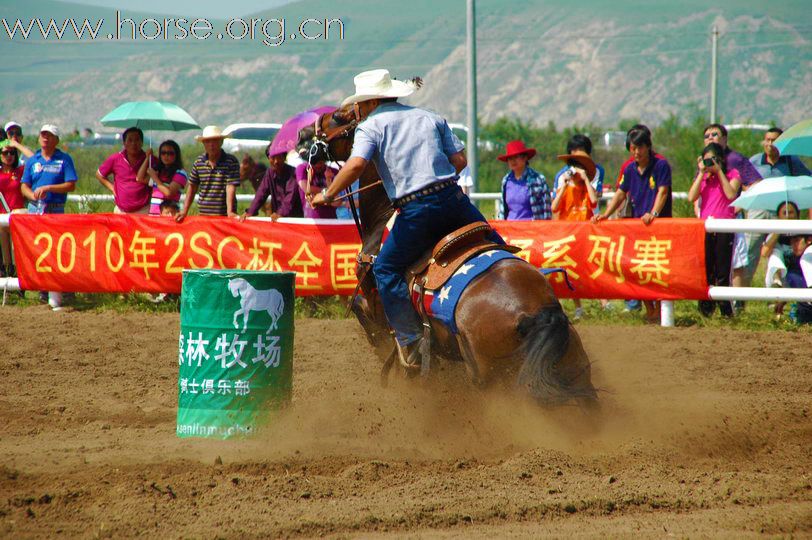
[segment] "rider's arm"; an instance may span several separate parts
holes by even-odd
[[[351,157],[344,166],[334,178],[332,183],[326,188],[326,192],[329,199],[336,198],[341,192],[347,188],[356,180],[361,176],[369,161],[359,157]],[[321,197],[321,194],[317,194],[316,197]]]
[[[449,160],[451,164],[455,167],[456,173],[459,174],[467,165],[467,159],[466,155],[464,151],[460,151],[449,156]]]

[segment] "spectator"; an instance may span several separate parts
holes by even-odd
[[[592,148],[592,143],[590,138],[585,135],[579,134],[574,134],[569,140],[566,147],[567,154],[572,154],[578,152],[585,153],[591,160]],[[603,194],[603,184],[605,176],[605,169],[600,165],[592,162],[595,168],[595,174],[591,181],[591,185],[596,194],[597,200],[596,205],[590,209],[589,216],[585,219],[591,219],[594,210],[599,208],[601,199]],[[554,180],[552,193],[553,201],[554,202],[562,180],[568,173],[571,169],[571,165],[565,165],[556,175]],[[607,299],[601,299],[600,302],[603,309],[611,309],[612,306]],[[581,302],[576,302],[576,306],[579,306]],[[576,307],[576,316],[578,313],[578,308]]]
[[[239,162],[234,156],[223,151],[222,147],[223,141],[226,137],[218,126],[211,125],[204,128],[202,135],[194,137],[204,145],[205,153],[199,156],[192,166],[190,172],[187,185],[186,196],[183,208],[176,218],[179,223],[185,219],[198,191],[200,192],[199,209],[201,215],[208,216],[225,216],[237,218],[236,207],[236,189],[240,185]]]
[[[327,166],[327,156],[322,148],[314,155],[305,154],[302,149],[300,155],[308,160],[296,166],[295,174],[300,190],[300,198],[305,218],[336,219],[336,207],[342,205],[342,201],[336,201],[314,207],[308,204],[308,200],[317,193],[320,193],[329,186],[337,171]],[[309,191],[308,188],[308,174],[310,174]]]
[[[657,157],[653,151],[650,131],[646,128],[631,130],[628,135],[629,147],[634,159],[625,169],[614,196],[607,206],[605,213],[596,213],[592,218],[593,222],[597,223],[613,215],[627,199],[631,205],[631,217],[640,219],[645,225],[649,225],[659,217],[672,217],[671,168],[666,159]],[[645,301],[646,319],[650,322],[656,322],[659,318],[659,306],[657,302]]]
[[[718,143],[710,143],[703,150],[702,154],[697,160],[699,170],[688,192],[689,201],[693,203],[699,201],[701,219],[715,218],[720,219],[734,219],[735,211],[729,204],[738,196],[741,179],[737,169],[727,169],[724,157],[724,151]],[[734,233],[705,233],[705,268],[708,285],[729,286],[734,239]],[[728,301],[699,301],[699,311],[705,316],[711,316],[717,304],[722,315],[726,317],[733,317],[732,304]]]
[[[2,207],[0,213],[11,213],[25,208],[25,199],[22,193],[20,182],[23,174],[23,167],[19,164],[19,150],[7,141],[0,142],[0,195],[2,195]],[[16,270],[13,263],[9,231],[8,226],[2,226],[0,230],[0,248],[2,255],[2,266],[0,266],[0,277],[16,277]]]
[[[510,170],[503,178],[501,186],[502,200],[502,207],[499,218],[510,220],[552,220],[551,195],[545,177],[530,167],[528,163],[537,154],[535,149],[526,147],[524,141],[516,140],[507,143],[505,155],[498,156],[499,161],[507,162]]]
[[[598,195],[591,181],[598,175],[596,166],[586,151],[578,149],[564,155],[559,155],[558,159],[567,162],[567,171],[559,176],[559,185],[551,206],[552,211],[557,214],[557,219],[569,221],[589,221],[593,214],[593,209],[598,205]],[[575,308],[574,319],[581,319],[585,315],[579,298],[573,298]]]
[[[783,130],[777,127],[772,127],[766,131],[762,142],[763,152],[755,154],[750,158],[750,162],[764,179],[773,177],[790,176],[812,175],[810,171],[798,156],[790,155],[780,155],[778,150],[774,145],[775,140],[783,133]],[[809,209],[809,219],[812,219],[812,209]]]
[[[159,215],[163,217],[170,217],[175,218],[180,210],[178,203],[175,201],[166,199],[168,200],[162,200],[159,206]]]
[[[123,144],[123,149],[109,156],[102,164],[96,172],[96,177],[101,184],[114,194],[115,202],[114,213],[121,214],[145,214],[149,213],[150,194],[149,179],[146,174],[146,169],[140,170],[149,157],[143,150],[143,133],[141,129],[136,127],[130,127],[125,130],[122,136]],[[154,166],[154,159],[150,156],[148,166]],[[108,179],[112,176],[113,180]]]
[[[256,192],[261,181],[265,174],[267,167],[262,163],[257,163],[249,154],[244,154],[240,164],[240,180],[243,181],[248,180],[255,192]]]
[[[304,217],[303,210],[294,168],[285,162],[286,154],[283,152],[268,156],[269,165],[257,189],[254,199],[246,212],[242,215],[241,220],[249,216],[256,216],[270,196],[271,216],[272,221],[282,217]],[[266,153],[270,151],[270,143],[266,149]]]
[[[581,134],[574,134],[567,143],[566,150],[566,154],[572,154],[578,151],[582,152],[589,156],[591,161],[592,151],[592,144],[591,140],[588,136]],[[598,201],[598,205],[603,194],[603,186],[605,175],[605,171],[602,166],[593,162],[596,170],[596,175],[591,180],[592,186],[597,195]],[[559,185],[563,176],[570,170],[570,166],[566,165],[556,173],[553,184],[552,197],[555,198],[559,189]]]
[[[759,251],[766,235],[756,233],[739,233],[734,243],[734,256],[732,284],[735,288],[749,286],[754,272],[759,262]],[[723,148],[725,154],[726,166],[728,170],[735,169],[740,173],[742,189],[746,190],[751,185],[761,180],[760,174],[748,159],[728,146],[728,132],[724,125],[714,123],[706,126],[703,131],[705,144],[715,142]],[[747,219],[762,219],[770,217],[769,212],[762,210],[751,210],[746,213]],[[735,302],[738,308],[743,308],[743,302]],[[746,257],[742,256],[746,246]]]
[[[39,138],[40,149],[26,161],[22,178],[21,192],[29,200],[28,209],[29,213],[40,214],[64,214],[67,193],[74,191],[78,178],[72,158],[66,153],[58,149],[60,131],[58,127],[52,124],[46,124],[41,127]],[[61,295],[52,292],[51,299],[51,305],[54,310],[61,310]],[[48,293],[40,292],[40,300],[48,302]]]
[[[26,159],[34,155],[34,152],[29,148],[23,144],[23,138],[22,127],[17,123],[13,121],[5,123],[4,130],[10,145],[18,150],[19,154],[20,165],[24,165],[25,159]]]
[[[789,283],[797,282],[797,277],[793,279],[790,274],[800,275],[801,271],[798,260],[792,256],[791,241],[791,236],[771,233],[767,237],[761,249],[761,257],[768,259],[765,277],[765,283],[767,287],[775,287],[794,286]],[[799,220],[800,213],[796,203],[789,201],[780,204],[776,210],[778,219],[787,220]],[[775,313],[778,319],[783,314],[784,302],[776,302],[775,307]]]
[[[796,288],[807,288],[812,287],[812,235],[800,235],[792,238],[791,242],[791,246],[794,256],[799,257],[799,265],[801,269],[801,279],[791,285]],[[798,302],[796,312],[796,322],[800,324],[808,324],[812,323],[812,303],[808,302]]]
[[[343,200],[341,205],[336,207],[336,219],[354,219],[350,208],[349,197]],[[356,192],[360,187],[360,181],[358,180],[352,183],[349,189],[350,192]],[[359,202],[359,195],[355,194],[352,198],[354,200],[357,210]]]
[[[150,202],[149,214],[155,216],[164,215],[161,211],[161,202],[168,201],[177,203],[180,199],[180,195],[186,184],[188,176],[183,167],[181,152],[179,145],[173,140],[166,140],[159,145],[159,158],[154,169],[146,164],[153,163],[152,150],[147,150],[148,160],[144,160],[139,170],[139,176],[147,176],[153,186]]]
[[[461,170],[457,182],[465,195],[470,195],[474,185],[473,180],[469,166],[467,166]]]
[[[626,168],[635,161],[630,149],[630,133],[640,130],[649,134],[651,138],[651,131],[646,125],[640,124],[636,124],[627,131],[625,145],[627,152],[629,152],[629,157],[621,166],[618,171],[615,183],[615,190],[621,182]],[[639,300],[630,299],[625,301],[626,306],[624,311],[629,312],[641,310],[642,305]],[[628,199],[618,213],[618,217],[632,217],[631,205]],[[654,156],[659,159],[666,159],[655,151]]]

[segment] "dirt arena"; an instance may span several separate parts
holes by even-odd
[[[5,327],[0,357],[0,537],[297,537],[301,536],[372,537],[391,535],[414,537],[603,536],[812,536],[812,334],[750,333],[704,329],[581,325],[577,327],[595,363],[595,382],[603,390],[604,418],[597,427],[572,408],[546,413],[521,402],[476,391],[461,380],[461,366],[445,366],[434,385],[420,386],[399,380],[386,391],[378,385],[378,365],[354,321],[297,320],[293,404],[287,415],[258,440],[225,442],[175,438],[178,315],[52,313],[45,307],[1,309]]]

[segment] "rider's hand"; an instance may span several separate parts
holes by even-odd
[[[311,207],[315,208],[317,206],[326,204],[322,192],[317,192],[319,193],[311,194],[307,197],[311,206]]]

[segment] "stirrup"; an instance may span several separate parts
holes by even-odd
[[[401,346],[399,342],[395,340],[399,362],[407,371],[415,371],[421,368],[421,344],[422,338],[417,341],[417,345],[411,352],[408,357],[405,347]]]

